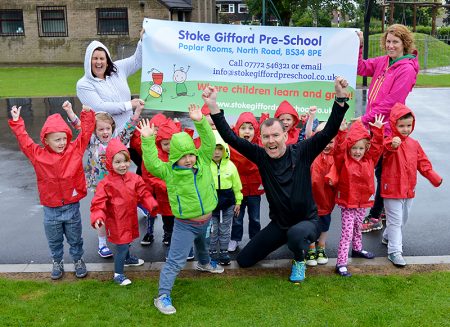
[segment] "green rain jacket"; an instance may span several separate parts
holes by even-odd
[[[210,126],[204,116],[200,122],[193,121],[201,140],[201,146],[197,150],[191,136],[184,132],[173,134],[170,144],[169,162],[162,162],[158,157],[158,153],[155,142],[155,136],[147,137],[142,137],[142,144],[143,158],[146,169],[155,176],[162,179],[166,182],[168,195],[171,208],[175,217],[183,219],[189,219],[196,218],[209,213],[213,211],[217,205],[217,195],[210,167],[215,147],[215,137]],[[176,165],[177,161],[186,154],[195,154],[197,159],[194,169],[180,167]]]
[[[228,144],[225,142],[217,131],[213,131],[216,139],[216,145],[222,145],[224,149],[222,159],[219,164],[218,164],[212,160],[211,163],[211,169],[214,179],[216,189],[220,192],[220,190],[231,190],[234,194],[235,200],[235,204],[240,205],[242,201],[243,197],[242,191],[242,185],[238,171],[234,163],[230,159],[230,152]]]

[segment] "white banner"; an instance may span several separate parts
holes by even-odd
[[[329,114],[334,98],[334,80],[336,76],[343,76],[349,81],[351,96],[349,117],[353,117],[354,107],[354,92],[356,85],[356,74],[359,40],[355,29],[331,28],[308,28],[191,23],[160,20],[144,19],[145,33],[143,37],[143,60],[140,97],[146,100],[146,108],[173,111],[186,111],[189,103],[201,103],[201,91],[208,85],[213,85],[219,88],[218,103],[229,114],[238,114],[244,111],[252,111],[257,117],[263,112],[273,112],[283,100],[289,101],[297,110],[299,114],[307,112],[310,105],[318,106],[318,118],[323,121]]]

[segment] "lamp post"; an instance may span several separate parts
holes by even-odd
[[[374,0],[365,0],[365,4],[364,25],[364,30],[363,35],[364,41],[363,58],[366,59],[368,58],[369,42],[369,34],[370,16],[372,9]],[[363,76],[363,86],[367,86],[367,77]]]
[[[266,0],[262,0],[262,25],[265,26],[266,24]]]

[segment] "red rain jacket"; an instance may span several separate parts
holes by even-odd
[[[164,216],[173,216],[170,206],[167,191],[166,183],[161,179],[154,176],[146,170],[144,163],[142,161],[142,176],[147,185],[151,186],[152,192],[158,203],[158,212],[152,212],[153,217],[158,213]],[[156,140],[156,144],[158,151],[158,158],[164,162],[169,162],[169,153],[163,151],[161,147],[161,140],[170,140],[175,133],[181,132],[181,129],[179,125],[171,120],[172,119],[167,119],[166,122],[160,125],[157,133]]]
[[[331,151],[327,153],[321,152],[316,158],[311,166],[311,177],[313,197],[316,203],[318,210],[318,215],[323,216],[331,213],[335,205],[335,200],[336,190],[335,186],[330,186],[328,180],[327,175],[337,175],[336,168],[334,163],[333,148]]]
[[[258,168],[254,163],[249,160],[232,147],[230,147],[230,159],[236,166],[241,179],[243,196],[258,195],[264,194],[264,190]],[[255,144],[259,144],[259,124],[254,116],[251,112],[242,112],[233,128],[234,133],[239,136],[239,129],[243,123],[251,123],[255,130],[255,135],[251,142]]]
[[[81,134],[72,142],[72,132],[60,114],[54,114],[48,117],[44,124],[40,134],[41,143],[46,146],[43,147],[35,143],[29,136],[25,129],[25,125],[22,117],[17,121],[9,120],[8,122],[13,132],[17,137],[20,148],[30,161],[36,173],[38,190],[41,204],[50,207],[58,207],[77,202],[86,196],[86,185],[82,162],[83,156],[95,127],[95,116],[93,111],[86,112],[82,111],[80,116],[81,122]],[[46,145],[44,140],[46,135],[54,132],[65,132],[67,136],[67,143],[66,147],[62,153],[56,153]]]
[[[131,148],[138,152],[141,157],[142,157],[141,138],[140,132],[137,130],[135,130],[131,138],[130,143],[130,148]],[[159,128],[160,125],[167,121],[168,118],[164,115],[160,113],[152,117],[150,121],[150,127],[153,123],[155,127]]]
[[[337,171],[339,175],[339,181],[337,185],[336,204],[340,205],[346,208],[364,208],[371,207],[374,201],[374,194],[375,190],[374,183],[374,168],[378,161],[383,151],[383,128],[372,128],[373,135],[371,139],[368,131],[360,121],[355,121],[351,126],[344,141],[336,143],[335,152],[335,162]],[[354,159],[350,156],[350,150],[353,145],[361,139],[370,139],[370,146],[362,158],[358,161]]]
[[[415,118],[413,112],[405,105],[397,102],[391,110],[390,119],[390,124],[392,132],[392,136],[386,139],[383,158],[381,196],[385,198],[402,199],[415,197],[415,189],[417,182],[417,170],[423,176],[430,181],[433,186],[438,187],[442,182],[442,178],[433,170],[432,165],[418,142],[410,137],[404,137],[398,131],[396,127],[396,123],[399,118],[409,113],[414,117],[411,133],[414,129],[415,123]],[[399,147],[395,149],[392,148],[392,138],[396,136],[401,138],[401,143]]]
[[[279,118],[282,114],[288,114],[292,115],[294,123],[290,130],[287,131],[288,135],[288,138],[286,144],[288,145],[297,143],[300,131],[300,128],[297,128],[298,123],[299,125],[300,120],[297,112],[295,109],[288,101],[284,100],[279,106],[276,111],[275,114],[275,118]]]
[[[108,239],[111,242],[115,244],[127,244],[139,237],[139,226],[136,208],[138,203],[142,204],[149,211],[156,207],[157,203],[146,186],[142,178],[135,173],[129,172],[123,175],[117,174],[112,167],[112,162],[114,155],[121,151],[128,151],[126,147],[117,139],[112,139],[109,143],[106,152],[106,165],[109,173],[98,185],[93,199],[91,203],[91,225],[94,226],[96,221],[100,220],[104,222]]]

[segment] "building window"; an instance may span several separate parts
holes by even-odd
[[[37,9],[38,20],[39,36],[44,37],[64,37],[68,36],[67,21],[66,6],[44,6],[38,6]]]
[[[97,34],[104,35],[128,35],[129,32],[127,8],[97,8]]]
[[[219,12],[222,13],[235,13],[235,5],[233,4],[220,4],[220,8]]]
[[[238,13],[246,13],[244,14],[248,13],[248,8],[246,4],[238,4]]]
[[[9,36],[24,35],[24,29],[23,14],[22,10],[0,10],[0,35],[5,36]]]

